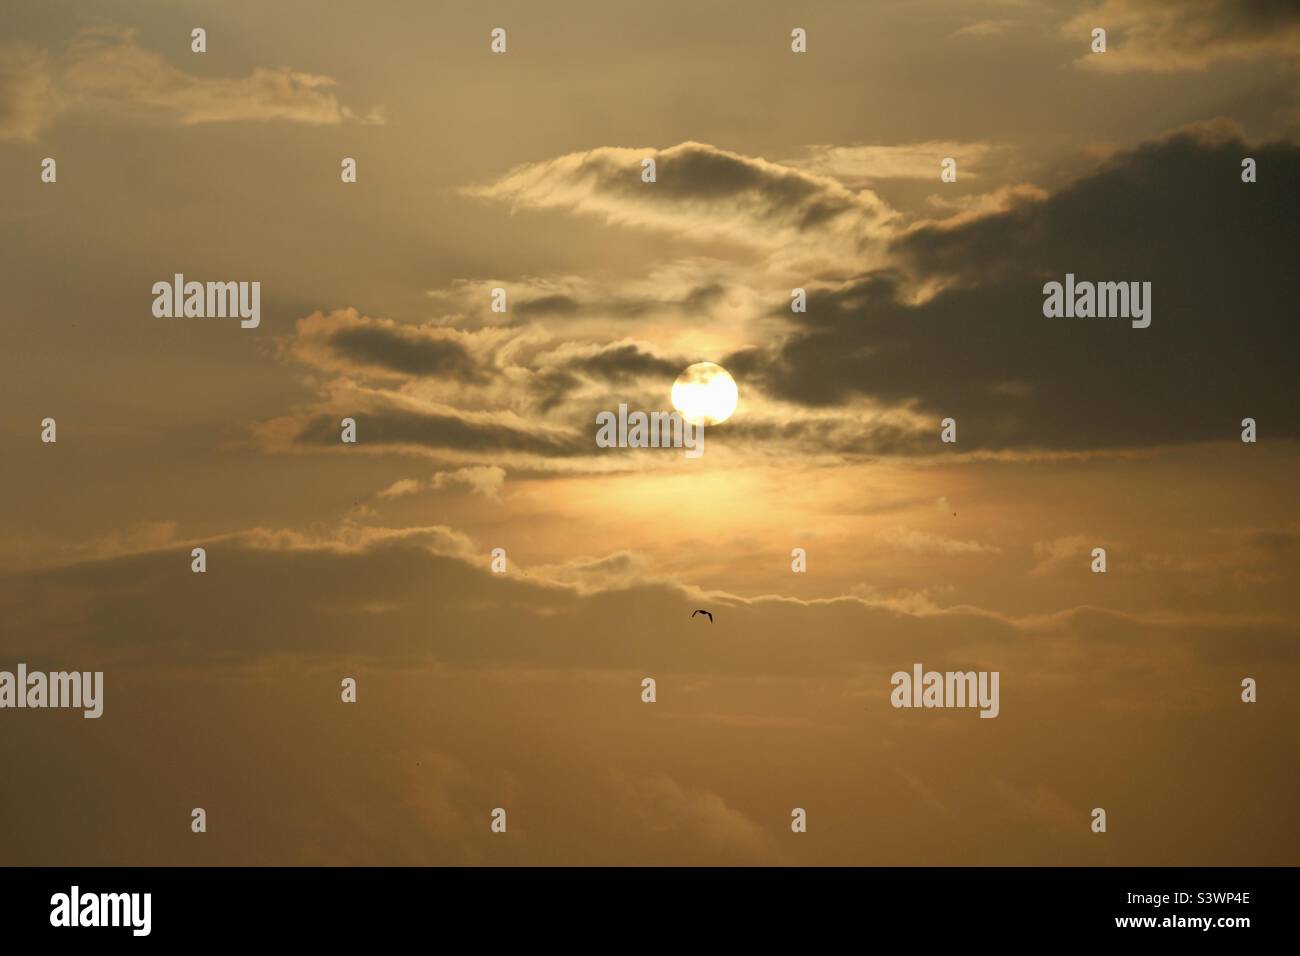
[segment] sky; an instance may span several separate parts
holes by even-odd
[[[1293,865],[1299,862],[1299,407],[1293,330],[1300,173],[1300,13],[1288,2],[912,0],[908,2],[212,3],[46,1],[0,8],[0,442],[0,670],[103,671],[105,713],[1,709],[0,864],[549,865]],[[598,447],[595,416],[620,407],[670,411],[672,382],[693,362],[717,362],[735,378],[740,402],[693,460],[677,449]],[[891,706],[891,674],[925,670],[999,672],[1000,713]],[[188,280],[260,282],[261,320],[155,317],[153,283]],[[1150,322],[1044,315],[1044,283],[1150,282]]]

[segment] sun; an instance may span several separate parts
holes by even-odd
[[[690,365],[682,372],[673,384],[671,394],[673,406],[689,424],[711,426],[726,421],[736,409],[738,398],[737,385],[729,373],[719,365],[707,361]]]

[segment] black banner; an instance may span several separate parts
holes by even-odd
[[[1295,869],[1132,868],[962,869],[724,869],[162,868],[0,869],[0,912],[7,941],[37,937],[47,942],[172,944],[278,940],[308,942],[428,940],[440,944],[588,940],[613,945],[715,940],[732,947],[738,940],[777,941],[914,939],[918,944],[950,939],[986,946],[995,942],[1052,938],[1131,938],[1135,946],[1178,946],[1210,940],[1221,946],[1284,932],[1292,922]]]

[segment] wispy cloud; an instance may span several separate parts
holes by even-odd
[[[791,161],[792,165],[857,186],[883,179],[928,179],[939,182],[941,161],[947,158],[956,159],[962,179],[980,176],[980,166],[995,157],[1001,150],[993,144],[982,142],[927,141],[909,144],[844,146],[822,145],[806,147],[806,155]]]
[[[1234,0],[1201,0],[1191,4],[1172,0],[1105,0],[1099,7],[1075,15],[1062,28],[1062,34],[1075,40],[1085,50],[1093,28],[1101,27],[1107,30],[1107,50],[1104,54],[1085,53],[1075,62],[1083,68],[1108,72],[1168,72],[1203,69],[1215,61],[1254,60],[1270,57],[1293,61],[1300,57],[1300,6],[1287,2],[1238,2]]]
[[[24,46],[0,51],[0,138],[32,139],[72,110],[115,111],[123,116],[181,125],[246,121],[282,121],[324,125],[354,121],[383,122],[382,113],[374,110],[362,117],[338,101],[333,77],[290,69],[258,67],[243,77],[200,76],[175,66],[159,54],[139,47],[134,30],[113,26],[98,26],[82,29],[59,55]]]
[[[557,209],[598,217],[608,223],[658,229],[685,237],[711,237],[750,246],[788,264],[811,257],[829,261],[870,258],[892,232],[898,214],[870,190],[851,190],[833,177],[696,142],[686,142],[666,149],[603,147],[517,167],[492,183],[465,188],[466,195],[510,204],[517,209]],[[642,182],[642,159],[656,159],[656,182]],[[808,239],[816,235],[816,250],[809,249]]]

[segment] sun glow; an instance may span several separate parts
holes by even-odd
[[[693,364],[684,370],[673,385],[671,394],[673,406],[690,424],[711,426],[725,421],[734,413],[738,399],[738,391],[735,381],[727,371],[717,364],[706,362]]]

